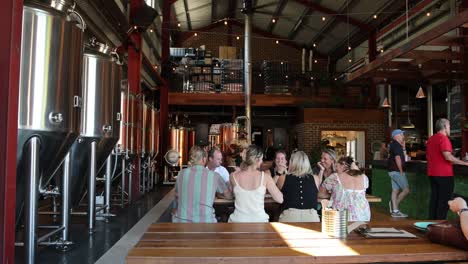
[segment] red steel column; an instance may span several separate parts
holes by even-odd
[[[19,81],[20,54],[21,42],[21,26],[23,4],[22,1],[12,0],[7,0],[2,2],[2,6],[0,9],[0,24],[3,30],[2,39],[0,42],[0,71],[0,201],[0,263],[14,263],[15,220],[16,182],[16,160],[17,138],[18,89]]]
[[[462,117],[464,121],[463,120],[462,127],[462,147],[461,154],[463,158],[468,151],[468,132],[464,127],[464,125],[468,123],[468,115],[467,117],[468,109],[468,84],[463,84],[461,88],[461,93],[463,97],[463,108]],[[465,41],[463,50],[464,62],[466,63],[468,60],[468,48],[465,46],[468,44],[466,40],[463,41]],[[463,0],[461,6],[462,11],[468,8],[468,0]],[[460,30],[460,34],[464,36],[468,35],[468,29],[462,27]],[[464,67],[465,75],[468,74],[468,70],[467,67]]]
[[[128,59],[128,82],[129,88],[132,93],[138,94],[141,92],[140,83],[141,74],[142,54],[141,46],[142,40],[141,34],[136,30],[134,30],[129,37],[131,42],[131,44],[127,47]],[[131,174],[132,180],[132,201],[139,199],[140,195],[140,163],[138,162],[140,157],[138,156],[136,160],[132,162],[135,167]],[[136,10],[143,5],[143,0],[130,0],[130,21],[132,21]],[[142,116],[138,115],[136,123],[142,122]]]
[[[170,33],[171,1],[163,1],[162,13],[163,17],[162,29],[161,44],[162,51],[161,52],[162,75],[165,80],[163,85],[160,91],[160,149],[161,157],[163,157],[167,151],[168,145],[168,109],[169,111],[168,98],[169,82],[168,77],[172,67],[169,62],[170,46]]]

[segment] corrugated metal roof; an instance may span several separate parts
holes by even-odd
[[[366,34],[370,27],[365,22],[372,22],[375,13],[384,11],[391,3],[399,0],[308,0],[286,0],[281,7],[283,1],[273,0],[256,0],[255,12],[252,16],[253,26],[267,34],[283,39],[290,38],[299,45],[310,47],[317,40],[317,48],[320,53],[325,54],[332,52],[337,49],[339,45],[345,45],[348,37],[348,27],[350,32],[360,32]],[[224,19],[235,14],[232,18],[242,22],[244,17],[241,11],[243,0],[186,0],[188,5],[188,11],[193,31],[207,26],[215,21]],[[187,30],[186,13],[183,0],[179,0],[174,3],[176,19],[181,22],[181,30]],[[272,26],[271,21],[277,11],[276,23]],[[212,13],[213,1],[215,1],[214,15]],[[346,23],[352,19],[349,26]],[[349,11],[349,20],[346,16]],[[325,22],[321,18],[325,16]],[[310,12],[305,13],[306,9]],[[301,17],[302,13],[306,16]]]

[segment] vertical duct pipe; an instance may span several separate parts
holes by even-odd
[[[141,166],[142,161],[141,163],[142,158],[141,157],[138,159],[138,163],[140,168],[139,174],[140,178],[140,190],[139,188],[140,193],[144,194],[146,191],[146,184],[145,180],[146,172],[146,168],[143,166]]]
[[[245,15],[245,26],[244,49],[244,66],[245,100],[245,115],[247,119],[246,122],[246,126],[247,140],[248,144],[251,144],[252,135],[251,134],[251,121],[252,123],[251,114],[251,94],[252,76],[251,53],[251,13],[247,12]]]
[[[302,66],[301,64],[302,68],[301,68],[302,70],[302,74],[306,73],[305,72],[306,66],[306,50],[304,47],[302,50],[302,59],[301,57],[302,61],[301,59]]]
[[[133,176],[132,178],[134,166],[133,163],[130,163],[130,167],[128,181],[128,194],[127,196],[128,200],[128,204],[131,204],[132,202],[132,193],[133,187],[132,182]],[[140,163],[141,159],[138,159],[137,165],[138,163],[139,168],[141,168]]]
[[[427,124],[428,138],[433,135],[433,100],[432,85],[428,85],[427,88]]]
[[[96,168],[97,162],[96,157],[97,147],[97,143],[98,142],[95,141],[91,142],[91,147],[90,164],[89,168],[88,191],[88,222],[89,234],[93,233],[94,229],[95,213],[95,185],[97,169]]]
[[[148,155],[146,164],[147,170],[146,168],[147,174],[147,191],[149,192],[152,188],[151,170],[151,157],[152,156]]]
[[[313,55],[313,50],[311,50],[313,49],[309,50],[309,69],[308,69],[310,73],[312,71],[312,67],[313,63],[312,65]]]
[[[105,211],[108,216],[110,213],[111,201],[111,193],[112,173],[112,154],[110,154],[106,161],[106,169],[105,188]]]
[[[28,166],[26,175],[28,176],[26,190],[25,209],[25,263],[30,264],[35,264],[35,259],[37,243],[36,231],[37,223],[38,197],[38,184],[40,173],[39,157],[40,147],[40,141],[38,137],[32,137],[28,143],[26,157],[26,163]]]
[[[124,155],[122,158],[122,164],[121,185],[121,205],[122,209],[124,207],[125,195],[126,176],[126,164],[125,160],[126,158]]]
[[[62,185],[62,195],[61,218],[61,224],[64,228],[62,232],[62,241],[64,242],[68,241],[69,237],[70,203],[70,182],[71,168],[70,151],[65,157],[63,164]]]

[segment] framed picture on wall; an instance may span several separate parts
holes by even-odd
[[[453,86],[452,90],[448,94],[448,102],[447,107],[448,107],[447,111],[449,120],[450,120],[451,132],[453,134],[459,133],[461,132],[462,122],[463,105],[460,90],[460,86],[458,85],[454,87]]]

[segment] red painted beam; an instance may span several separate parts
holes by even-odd
[[[308,0],[294,0],[294,1],[314,10],[322,13],[327,15],[334,16],[336,20],[341,21],[339,22],[347,23],[348,19],[346,15],[334,10],[330,9],[319,4],[314,1]],[[349,17],[349,22],[350,24],[362,29],[369,31],[372,29],[369,25],[351,17]]]
[[[468,22],[468,9],[452,17],[448,20],[436,26],[429,31],[417,36],[404,45],[398,48],[392,50],[380,56],[370,63],[355,71],[349,74],[344,82],[349,82],[355,80],[364,76],[375,70],[394,59],[406,54],[412,51],[416,48],[427,43],[428,42],[435,39],[452,30]],[[417,51],[420,53],[423,51]]]
[[[22,16],[23,2],[15,0],[7,0],[2,2],[2,8],[0,8],[0,25],[2,25],[3,33],[2,41],[0,41],[0,80],[0,113],[0,205],[0,263],[14,263],[15,221],[16,173],[17,128],[18,98],[20,59]]]
[[[463,84],[461,91],[461,95],[462,95],[465,103],[464,104],[464,110],[462,114],[462,125],[461,123],[462,131],[462,154],[468,152],[468,131],[464,130],[464,125],[467,121],[468,122],[467,118],[466,113],[468,113],[468,100],[468,86],[467,84]],[[464,46],[464,58],[465,66],[468,61],[468,47]],[[463,0],[461,4],[461,8],[466,9],[468,8],[468,0]],[[468,33],[468,29],[466,28],[462,28],[460,33],[465,37]],[[464,67],[465,73],[465,77],[468,73],[468,67]]]
[[[161,76],[157,70],[157,69],[154,68],[155,64],[154,66],[149,59],[142,53],[142,63],[143,63],[151,68],[152,75],[153,73],[157,79],[162,85],[165,81]],[[160,65],[157,67],[161,67]]]
[[[391,30],[403,23],[404,23],[406,19],[406,15],[402,15],[391,23],[378,32],[376,38],[378,39],[386,33]],[[420,2],[415,6],[408,11],[408,17],[410,18],[421,11],[421,10],[434,1],[435,0],[424,0]]]
[[[137,94],[141,92],[140,84],[141,78],[142,47],[142,36],[138,31],[134,31],[129,36],[131,44],[127,46],[128,62],[128,80],[129,90],[133,93]],[[132,178],[132,200],[134,201],[140,198],[140,164],[137,160],[133,160],[134,169],[131,176]],[[143,5],[143,0],[130,0],[130,21],[133,21],[133,17],[135,16],[135,11]],[[136,123],[141,123],[142,115],[137,115]],[[137,135],[137,142],[141,140],[141,135]],[[138,146],[142,145],[137,143],[137,147]]]
[[[160,157],[160,164],[164,164],[162,158],[167,151],[168,145],[168,112],[169,108],[168,101],[168,95],[169,83],[165,78],[163,84],[160,90],[160,151],[159,149]],[[163,26],[162,33],[163,31],[161,42],[162,55],[161,57],[162,71],[162,75],[166,78],[171,70],[169,61],[170,51],[170,26],[171,8],[171,4],[167,1],[163,1],[162,12],[163,17],[162,28]]]

